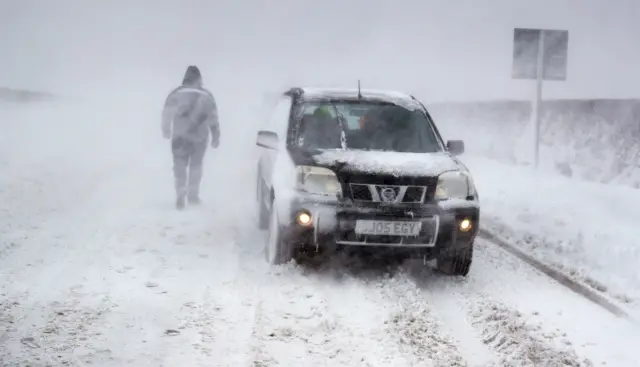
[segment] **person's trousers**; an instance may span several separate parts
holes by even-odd
[[[187,195],[191,198],[197,198],[199,195],[199,188],[203,172],[203,161],[207,146],[207,140],[199,141],[193,141],[188,139],[178,138],[172,139],[173,167],[176,193],[178,197],[183,197]]]

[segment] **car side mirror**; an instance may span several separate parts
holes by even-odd
[[[257,138],[256,145],[269,149],[276,150],[278,142],[278,136],[276,133],[269,131],[259,131]]]
[[[451,155],[455,156],[463,154],[465,149],[463,140],[449,140],[446,145],[447,149],[451,154]]]

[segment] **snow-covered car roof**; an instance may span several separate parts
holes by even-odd
[[[359,91],[363,99],[368,100],[373,100],[391,103],[398,105],[411,110],[422,109],[420,102],[415,99],[410,95],[402,92],[390,90],[359,89],[355,88],[320,88],[305,87],[299,88],[302,92],[304,100],[325,99],[357,99]]]

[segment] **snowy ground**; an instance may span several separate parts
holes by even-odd
[[[466,156],[465,161],[473,173],[481,196],[484,228],[501,235],[544,262],[584,282],[593,288],[617,300],[640,316],[640,243],[635,215],[640,205],[640,191],[630,187],[592,183],[545,173],[534,174],[531,168],[502,165],[486,159]]]
[[[181,212],[174,211],[169,150],[160,138],[158,113],[121,114],[125,102],[115,102],[96,113],[96,107],[53,106],[10,109],[0,111],[0,252],[0,361],[2,366],[401,366],[640,366],[640,358],[634,350],[640,337],[640,329],[574,294],[487,241],[479,240],[473,270],[467,279],[442,277],[415,263],[392,272],[359,264],[333,264],[317,271],[291,265],[269,268],[262,257],[263,233],[256,230],[253,209],[253,133],[227,115],[220,150],[208,153],[203,191],[204,206]],[[500,217],[500,195],[512,194],[510,205],[530,206],[534,199],[522,198],[485,174],[478,181],[488,218]],[[157,112],[158,106],[137,104],[137,110]],[[506,222],[515,214],[505,211]],[[608,219],[607,226],[619,225]],[[470,167],[478,172],[476,161]]]

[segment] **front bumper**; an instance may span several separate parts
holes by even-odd
[[[478,232],[479,222],[479,206],[477,201],[441,202],[431,202],[419,205],[360,205],[349,202],[335,202],[302,196],[292,199],[289,212],[291,223],[286,229],[285,234],[286,238],[298,246],[312,247],[316,250],[359,247],[373,250],[391,250],[424,258],[441,257],[472,245]],[[361,219],[396,221],[418,221],[422,223],[418,236],[384,236],[360,235],[355,232],[356,222]],[[311,215],[311,224],[301,225],[297,220],[298,214],[303,212]],[[460,222],[466,219],[471,222],[471,228],[464,232],[460,227]]]

